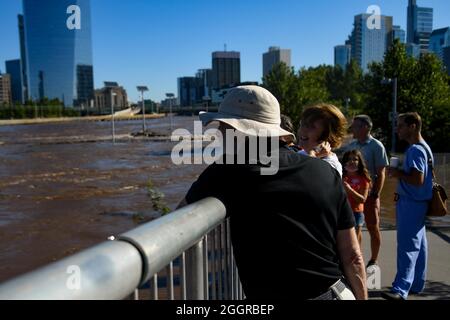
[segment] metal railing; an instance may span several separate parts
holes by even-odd
[[[212,300],[240,299],[244,297],[234,260],[229,231],[229,221],[225,219],[225,206],[216,198],[207,198],[118,236],[112,241],[105,242],[72,256],[6,282],[0,285],[0,300],[67,300],[88,300],[140,298],[190,300]],[[158,275],[164,273],[162,277]]]

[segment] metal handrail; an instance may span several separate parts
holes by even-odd
[[[134,293],[134,297],[138,298],[138,288],[148,282],[153,283],[153,292],[157,297],[157,274],[167,266],[170,273],[167,277],[172,283],[167,285],[171,290],[170,298],[173,298],[173,270],[172,261],[179,256],[186,257],[181,263],[184,267],[186,259],[186,270],[182,269],[183,278],[182,290],[188,292],[181,298],[194,299],[208,299],[209,278],[208,273],[208,244],[205,235],[223,225],[226,213],[224,205],[216,198],[207,198],[118,236],[114,241],[108,241],[57,262],[48,265],[42,268],[0,284],[0,300],[78,300],[125,299]],[[217,277],[222,279],[222,268],[217,273]],[[216,259],[212,259],[211,265],[216,265]],[[229,283],[229,278],[223,280]],[[212,278],[216,277],[215,270]],[[217,251],[213,246],[212,251]],[[219,246],[219,251],[224,250]]]

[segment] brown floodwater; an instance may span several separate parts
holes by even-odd
[[[6,126],[0,126],[0,282],[54,261],[106,240],[108,236],[120,234],[133,228],[143,221],[148,221],[159,216],[153,209],[147,193],[147,184],[150,179],[155,187],[165,195],[165,201],[170,208],[174,209],[197,177],[204,169],[206,165],[173,165],[170,156],[174,142],[134,138],[129,135],[142,129],[142,121],[115,121],[117,141],[114,145],[111,140],[111,122],[79,122]],[[382,218],[384,225],[395,225],[393,195],[396,181],[388,180],[382,198]],[[168,118],[147,120],[147,125],[150,130],[163,134],[169,133],[170,123]],[[185,128],[192,132],[194,117],[173,117],[174,128]]]

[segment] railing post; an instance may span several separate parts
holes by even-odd
[[[201,240],[195,245],[186,251],[186,271],[187,293],[187,300],[204,300],[204,287],[203,278],[204,274],[203,269],[203,244]]]

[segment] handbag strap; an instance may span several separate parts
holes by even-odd
[[[427,155],[428,161],[427,159],[428,165],[431,169],[433,178],[433,180],[436,180],[436,177],[434,169],[432,157],[428,149],[423,143],[419,142],[417,145],[423,146],[422,147],[425,151]]]

